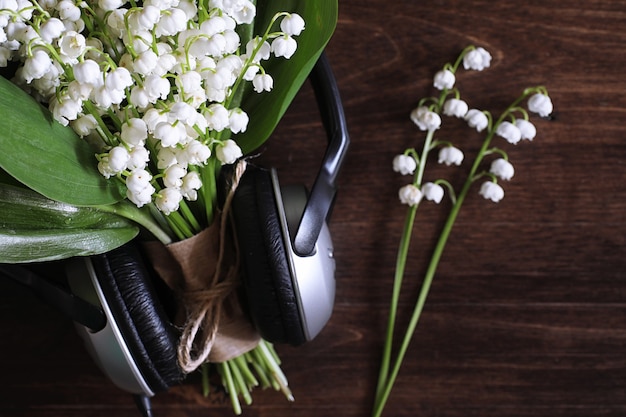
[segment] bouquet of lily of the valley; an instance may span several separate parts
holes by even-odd
[[[218,223],[221,208],[218,202],[218,180],[221,168],[260,146],[269,136],[311,70],[333,32],[337,16],[337,0],[306,2],[269,0],[34,0],[0,0],[0,63],[4,77],[0,79],[0,205],[2,212],[0,232],[0,263],[41,262],[104,253],[146,234],[165,245],[189,239]],[[257,383],[248,366],[262,373],[261,379],[289,393],[269,344],[263,341],[243,360],[226,360],[218,365],[237,412],[239,393],[249,402],[248,389]],[[185,363],[185,372],[191,372],[209,359],[208,353]]]
[[[423,142],[419,148],[410,147],[393,159],[393,171],[413,178],[409,183],[400,187],[398,195],[401,203],[408,206],[406,217],[398,251],[386,336],[372,413],[372,417],[380,417],[388,400],[422,312],[441,257],[463,203],[478,182],[478,193],[487,200],[498,203],[504,196],[504,189],[499,183],[513,179],[515,170],[504,147],[534,140],[537,133],[534,123],[530,121],[531,112],[545,118],[549,117],[553,109],[553,104],[545,88],[541,86],[526,88],[497,118],[489,111],[471,107],[471,102],[462,96],[456,81],[461,64],[465,70],[482,71],[490,66],[492,57],[484,48],[471,45],[464,49],[455,62],[446,64],[435,75],[433,85],[440,92],[435,96],[423,98],[410,114],[410,118],[425,135]],[[426,200],[439,205],[447,194],[452,202],[422,280],[416,284],[421,284],[407,327],[398,334],[397,323],[398,304],[406,272],[406,266],[411,238],[413,234],[418,207]],[[462,145],[479,149],[466,172],[466,180],[456,185],[443,178],[431,178],[427,168],[435,152],[437,163],[449,166],[461,166],[465,161],[465,154],[461,149]],[[459,145],[442,127],[444,120],[451,125],[458,118],[473,130],[483,134],[481,141],[474,142],[471,135],[463,138],[463,144]],[[400,336],[399,345],[394,348],[394,338]]]

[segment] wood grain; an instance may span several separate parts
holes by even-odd
[[[375,384],[396,252],[405,210],[397,201],[396,191],[405,182],[390,170],[390,159],[408,146],[418,146],[422,137],[407,116],[422,96],[433,94],[431,76],[470,42],[487,48],[493,55],[492,67],[480,73],[461,72],[457,82],[465,98],[475,107],[499,112],[528,85],[546,85],[556,108],[554,121],[537,121],[537,139],[514,147],[503,143],[517,171],[505,188],[506,197],[497,206],[473,194],[466,202],[447,246],[422,319],[384,415],[436,417],[605,417],[626,415],[626,258],[624,252],[626,224],[626,150],[625,5],[617,0],[504,2],[435,0],[431,1],[341,0],[338,27],[327,49],[340,86],[352,140],[351,149],[340,179],[340,192],[331,223],[337,262],[337,299],[333,319],[317,339],[299,348],[278,346],[296,401],[289,404],[275,391],[255,392],[253,405],[244,409],[244,416],[368,416]],[[0,416],[137,416],[132,400],[112,386],[95,368],[67,320],[18,287],[0,281],[0,351]],[[311,93],[306,87],[299,95],[261,157],[265,163],[278,167],[281,181],[311,184],[325,141]],[[228,404],[219,393],[205,400],[200,394],[195,378],[154,399],[155,416],[232,415]],[[417,289],[447,204],[420,208],[407,279]],[[439,132],[467,149],[468,158],[478,149],[480,137],[460,124]],[[401,312],[409,312],[416,290],[407,288],[401,299]],[[430,174],[461,178],[468,166],[457,169],[436,169]]]

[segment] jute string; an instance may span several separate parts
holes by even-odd
[[[148,252],[158,273],[179,295],[183,309],[182,332],[178,348],[178,358],[179,364],[184,372],[190,373],[206,362],[223,362],[238,356],[254,348],[258,343],[260,338],[249,320],[242,311],[237,295],[239,260],[239,255],[235,244],[228,239],[228,215],[237,186],[246,168],[245,160],[236,165],[231,183],[221,212],[212,226],[192,238],[163,247],[148,245]]]

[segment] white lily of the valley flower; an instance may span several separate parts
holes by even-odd
[[[295,13],[292,13],[285,17],[284,17],[280,24],[281,31],[291,36],[298,36],[304,30],[305,26],[305,22],[303,18],[299,15]]]
[[[76,119],[71,122],[71,127],[79,136],[84,137],[88,135],[95,130],[98,124],[94,116],[90,114],[86,114]]]
[[[477,109],[470,109],[464,117],[470,127],[475,128],[479,132],[485,129],[488,125],[488,118],[484,112]]]
[[[33,79],[41,79],[52,66],[52,61],[48,54],[44,50],[38,49],[33,52],[32,56],[25,61],[23,68],[22,74],[27,83],[31,83]]]
[[[435,130],[440,128],[441,122],[441,118],[438,114],[434,112],[429,110],[426,106],[419,106],[411,112],[410,117],[413,122],[417,125],[420,130],[424,131],[428,130],[429,131]]]
[[[46,43],[50,44],[55,40],[61,37],[66,28],[63,22],[59,18],[52,17],[44,22],[41,26],[39,32],[41,37]]]
[[[161,146],[166,147],[174,147],[185,142],[187,137],[187,134],[185,126],[183,123],[178,123],[160,122],[156,127],[153,134],[154,138],[160,140]]]
[[[234,140],[228,139],[224,143],[217,146],[216,149],[216,155],[219,161],[223,164],[232,164],[243,155],[242,151],[238,144]]]
[[[81,34],[75,31],[71,31],[64,34],[59,41],[59,49],[62,55],[73,59],[78,57],[85,51],[86,47],[86,41],[85,37]]]
[[[176,188],[180,188],[183,182],[182,179],[187,173],[186,168],[180,164],[173,164],[166,169],[163,173],[163,182],[166,187]]]
[[[553,105],[550,97],[544,94],[538,93],[530,97],[528,101],[528,108],[530,111],[538,114],[542,117],[547,117],[552,113],[553,109]]]
[[[130,156],[128,150],[123,146],[116,146],[109,151],[109,158],[108,162],[111,170],[116,173],[120,173],[126,169],[128,161],[130,160]]]
[[[442,201],[444,195],[444,191],[443,187],[438,184],[430,182],[426,182],[428,183],[423,184],[422,189],[423,196],[428,200],[438,204]]]
[[[297,42],[291,36],[285,35],[286,36],[281,36],[274,39],[271,44],[271,52],[277,57],[283,57],[289,59],[295,52],[297,48]]]
[[[417,166],[416,160],[412,156],[401,154],[398,155],[393,158],[393,170],[403,175],[412,175],[414,172]]]
[[[454,73],[447,69],[445,69],[436,73],[434,77],[434,87],[440,90],[453,88],[456,79]]]
[[[202,182],[199,174],[195,171],[189,171],[185,176],[182,181],[181,191],[186,199],[194,202],[197,198],[197,191],[202,187]]]
[[[131,170],[141,169],[145,169],[150,159],[150,155],[148,150],[144,147],[138,146],[132,149],[129,153],[130,158],[127,164],[127,169]]]
[[[266,74],[259,74],[255,75],[252,81],[254,89],[257,93],[261,93],[264,91],[271,91],[273,87],[273,79],[270,75],[265,73]]]
[[[120,137],[122,141],[131,147],[142,146],[145,142],[148,136],[148,132],[146,123],[143,119],[135,118],[128,119],[122,126],[121,129]]]
[[[536,129],[533,123],[527,120],[523,119],[516,119],[515,123],[516,127],[520,130],[521,134],[521,139],[526,140],[533,140],[536,135]]]
[[[442,163],[448,166],[453,165],[460,166],[464,158],[463,152],[459,149],[453,146],[447,146],[440,149],[438,156],[438,163]]]
[[[503,180],[510,180],[514,175],[514,167],[510,162],[503,158],[495,159],[491,164],[490,168],[490,172]]]
[[[239,108],[236,108],[229,111],[229,127],[232,133],[241,133],[246,131],[249,120],[249,117],[246,112]]]
[[[132,202],[138,207],[140,208],[147,204],[151,203],[152,197],[156,190],[150,183],[144,188],[135,192],[131,192],[129,188],[126,194],[127,198]]]
[[[95,61],[90,59],[88,59],[73,66],[73,72],[75,80],[81,84],[89,85],[94,87],[100,85],[102,81],[102,73],[100,70],[99,64]]]
[[[147,170],[143,169],[137,169],[132,171],[126,178],[125,182],[128,190],[134,193],[140,192],[150,185],[150,181],[152,180],[152,175]]]
[[[499,202],[504,196],[504,191],[500,185],[491,181],[485,181],[481,186],[479,193],[481,195],[486,199],[490,200],[494,202]]]
[[[418,204],[421,200],[423,196],[422,191],[413,184],[409,184],[400,188],[398,195],[400,200],[402,204],[406,204],[410,206],[414,206]]]
[[[489,67],[492,58],[489,52],[482,48],[483,47],[479,47],[470,51],[464,56],[463,61],[464,68],[474,70],[481,71],[484,69]]]
[[[450,98],[444,103],[443,110],[443,114],[447,116],[453,116],[459,118],[463,118],[467,113],[469,108],[467,103],[463,100],[454,98]]]
[[[181,155],[176,155],[176,160],[179,160],[180,162],[184,162],[190,165],[202,165],[206,164],[207,160],[211,155],[211,151],[209,147],[201,142],[197,140],[191,140],[185,148]]]
[[[155,203],[158,209],[166,215],[168,215],[177,210],[178,210],[180,203],[183,198],[181,191],[177,188],[168,188],[163,189],[157,193],[155,199]]]
[[[510,122],[504,121],[497,127],[496,132],[497,135],[502,137],[510,143],[513,144],[517,144],[521,139],[522,135],[520,130],[517,126]]]

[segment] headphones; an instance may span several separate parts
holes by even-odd
[[[323,52],[309,75],[328,138],[328,144],[319,172],[309,194],[303,186],[280,186],[275,169],[265,169],[248,164],[233,197],[231,210],[241,256],[243,285],[250,316],[261,336],[270,342],[299,345],[313,339],[322,329],[331,316],[335,293],[333,246],[327,223],[336,192],[336,180],[349,144],[349,137],[338,89],[326,56]],[[118,387],[134,395],[144,416],[151,416],[149,397],[180,383],[184,377],[177,360],[179,332],[170,320],[173,303],[170,292],[159,286],[164,284],[144,261],[140,250],[132,242],[104,254],[69,260],[65,268],[71,293],[59,288],[25,268],[15,265],[0,265],[0,272],[24,284],[61,309],[73,318],[89,352],[102,370]]]

